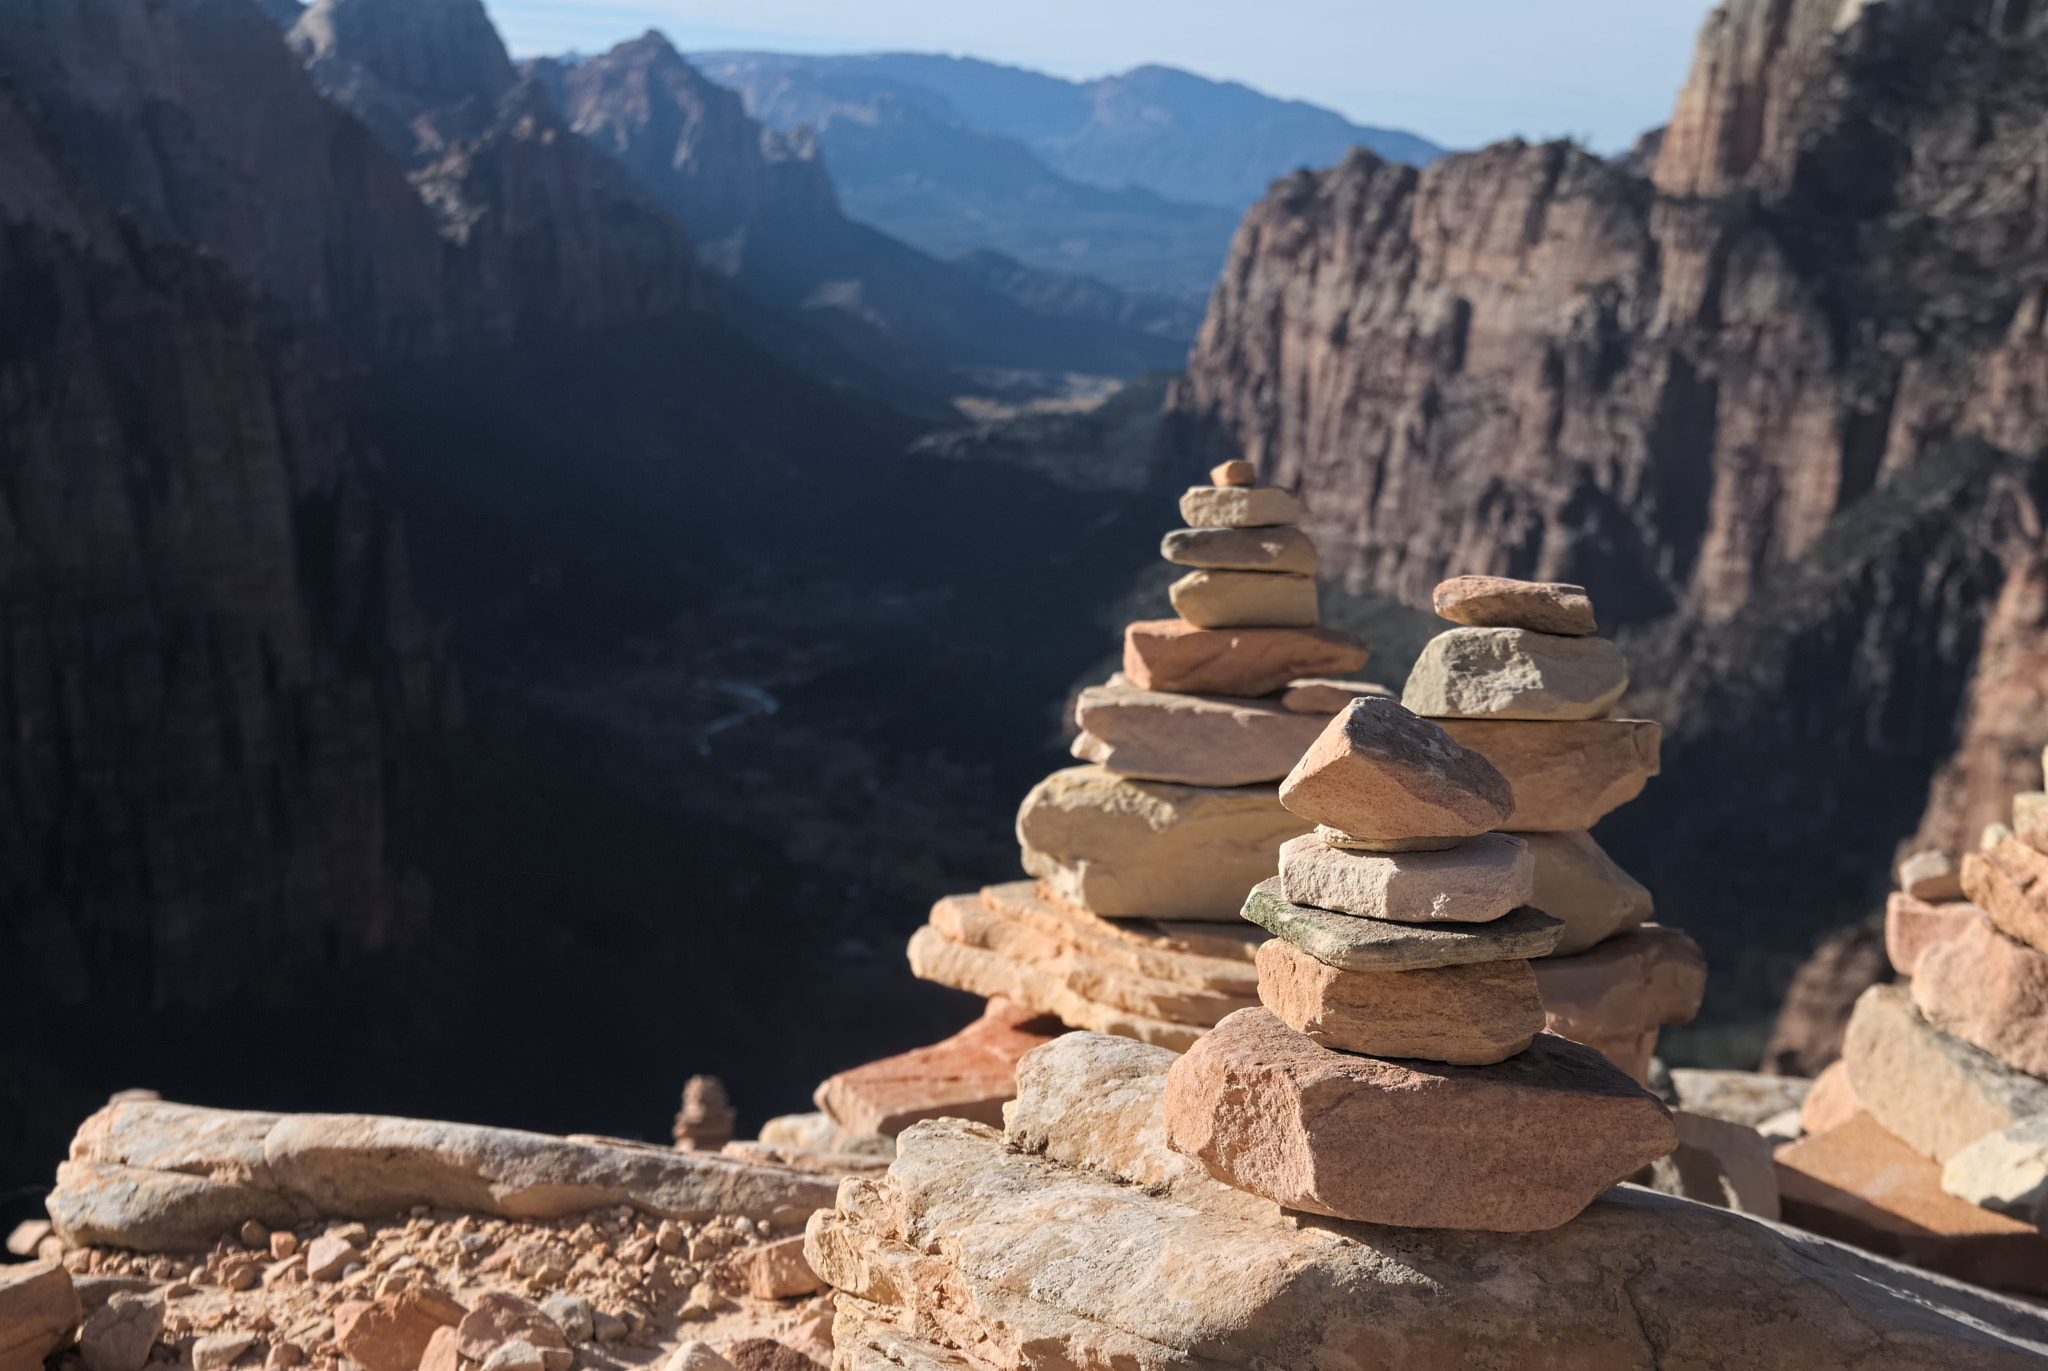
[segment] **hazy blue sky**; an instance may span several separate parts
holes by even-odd
[[[1118,0],[1040,0],[1005,4],[976,0],[485,0],[516,54],[600,49],[655,26],[684,49],[741,48],[812,52],[909,50],[970,55],[1075,77],[1090,77],[1154,61],[1336,108],[1359,123],[1408,128],[1453,147],[1468,147],[1512,135],[1586,135],[1604,151],[1626,146],[1641,130],[1662,123],[1687,65],[1706,0]]]

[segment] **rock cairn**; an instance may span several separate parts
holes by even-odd
[[[1532,961],[1553,951],[1567,925],[1530,906],[1535,864],[1527,840],[1495,831],[1515,813],[1516,794],[1492,763],[1391,699],[1357,698],[1332,720],[1279,788],[1283,804],[1317,828],[1282,846],[1279,875],[1254,888],[1244,915],[1275,935],[1256,951],[1260,1007],[1232,1013],[1169,1071],[1163,1105],[1167,1141],[1225,1183],[1295,1209],[1376,1224],[1524,1232],[1564,1224],[1609,1187],[1674,1150],[1678,1139],[1665,1106],[1594,1049],[1550,1034]]]
[[[2048,1035],[2048,811],[2038,790],[2015,795],[2013,825],[1994,825],[1983,849],[1953,862],[1943,854],[1916,854],[1902,863],[1886,913],[1886,952],[1904,984],[1874,985],[1858,999],[1846,1031],[1842,1058],[1818,1077],[1800,1114],[1805,1136],[1777,1149],[1785,1216],[1801,1226],[1989,1286],[2048,1295]]]
[[[1646,923],[1654,912],[1651,894],[1608,856],[1589,831],[1607,814],[1638,796],[1659,767],[1661,726],[1652,721],[1609,717],[1630,679],[1625,658],[1613,642],[1595,637],[1595,610],[1583,587],[1467,575],[1440,583],[1433,596],[1437,614],[1460,625],[1430,640],[1410,675],[1401,700],[1409,710],[1438,724],[1453,741],[1487,759],[1513,790],[1512,811],[1494,826],[1523,840],[1534,864],[1530,903],[1564,924],[1554,952],[1534,966],[1550,1032],[1598,1048],[1639,1082],[1647,1083],[1661,1026],[1689,1021],[1698,1010],[1705,983],[1705,958],[1686,934]]]
[[[1180,499],[1186,527],[1165,535],[1161,555],[1189,571],[1170,588],[1178,619],[1129,624],[1122,671],[1077,697],[1076,765],[1047,777],[1024,798],[1017,825],[1024,869],[1034,878],[941,899],[909,945],[916,975],[990,998],[990,1017],[951,1040],[837,1075],[818,1087],[818,1107],[845,1129],[895,1132],[918,1118],[944,1115],[997,1122],[1019,1058],[1048,1034],[1079,1027],[1182,1050],[1231,1012],[1257,1004],[1256,932],[1238,919],[1246,888],[1274,873],[1281,845],[1310,827],[1280,803],[1278,786],[1334,714],[1359,695],[1388,691],[1342,677],[1366,665],[1367,645],[1318,626],[1315,547],[1299,526],[1306,514],[1293,494],[1254,485],[1250,464],[1232,461]]]

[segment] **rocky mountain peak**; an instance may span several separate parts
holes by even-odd
[[[323,92],[355,113],[400,160],[411,162],[435,153],[459,138],[476,136],[490,122],[497,102],[520,78],[480,0],[317,0],[290,28],[290,43]]]

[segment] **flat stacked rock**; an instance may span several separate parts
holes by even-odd
[[[1492,827],[1525,841],[1535,869],[1528,903],[1564,923],[1555,950],[1535,966],[1551,1032],[1596,1048],[1640,1082],[1647,1082],[1660,1028],[1692,1019],[1704,991],[1705,961],[1690,938],[1673,930],[1643,927],[1654,910],[1649,892],[1610,859],[1589,831],[1611,811],[1635,798],[1660,767],[1661,726],[1653,722],[1608,717],[1629,682],[1626,660],[1612,642],[1592,636],[1598,626],[1591,600],[1579,586],[1467,575],[1443,582],[1434,592],[1435,611],[1460,626],[1431,640],[1410,675],[1401,701],[1409,710],[1436,723],[1456,743],[1485,758],[1510,784],[1510,812]]]
[[[1169,1070],[1162,1110],[1167,1142],[1226,1184],[1289,1208],[1345,1219],[1412,1227],[1528,1231],[1565,1224],[1608,1187],[1673,1151],[1678,1141],[1666,1108],[1597,1051],[1549,1033],[1533,960],[1553,950],[1566,925],[1530,907],[1535,863],[1525,839],[1492,831],[1514,811],[1508,781],[1485,759],[1391,699],[1359,697],[1333,718],[1279,788],[1283,804],[1318,829],[1281,847],[1278,875],[1253,889],[1244,917],[1275,935],[1256,951],[1258,1007],[1231,1013]]]
[[[1188,526],[1165,536],[1161,555],[1188,571],[1170,590],[1178,619],[1129,626],[1123,671],[1081,692],[1075,704],[1077,765],[1047,776],[1026,795],[1016,822],[1023,867],[1035,879],[942,899],[908,945],[916,976],[1008,1003],[1019,1013],[1182,1051],[1233,1011],[1258,1005],[1257,932],[1238,919],[1246,889],[1274,874],[1281,845],[1310,826],[1280,803],[1279,786],[1334,714],[1362,695],[1391,698],[1384,687],[1345,678],[1368,661],[1367,645],[1318,627],[1315,547],[1299,526],[1305,511],[1289,492],[1257,486],[1249,463],[1218,466],[1209,486],[1190,489],[1179,503]],[[1006,1073],[976,1048],[971,1079],[953,1077],[946,1066],[965,1049],[949,1042],[855,1069],[819,1087],[818,1106],[842,1129],[892,1134],[914,1118],[946,1115],[987,1121],[1010,1094]]]
[[[1841,1062],[1823,1074],[1812,1093],[1826,1102],[1801,1114],[1809,1135],[1776,1151],[1787,1221],[1962,1278],[2035,1295],[2048,1294],[2048,1073],[2048,829],[2032,824],[1957,862],[1940,853],[1918,853],[1901,863],[1886,915],[1886,952],[1907,984],[1873,986],[1858,1000],[1846,1031]],[[2016,817],[2024,817],[2027,792],[2016,798]]]

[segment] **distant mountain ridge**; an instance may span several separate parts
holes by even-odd
[[[1038,269],[1089,275],[1122,289],[1207,298],[1242,212],[1277,178],[1300,167],[1333,165],[1357,144],[1420,166],[1442,151],[1412,134],[1354,126],[1333,112],[1157,66],[1084,84],[977,60],[917,54],[835,57],[714,52],[691,59],[712,79],[741,92],[751,115],[779,132],[813,128],[848,214],[941,257],[992,249]]]

